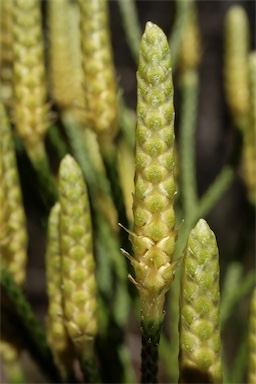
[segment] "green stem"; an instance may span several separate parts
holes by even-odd
[[[46,205],[49,209],[54,205],[58,198],[58,193],[56,184],[51,172],[49,164],[46,154],[46,153],[42,156],[34,159],[33,162],[33,166],[37,173],[38,180],[40,188],[43,192],[43,197]]]
[[[60,382],[59,374],[53,362],[53,358],[47,344],[45,333],[35,316],[33,311],[30,306],[19,287],[14,282],[7,268],[2,265],[1,270],[0,280],[2,292],[6,297],[10,303],[11,307],[15,310],[14,315],[19,325],[18,329],[22,338],[25,342],[25,345],[28,349],[32,357],[41,369],[43,373],[47,374],[51,378],[52,382]]]
[[[150,323],[145,324],[142,319],[141,327],[142,333],[142,346],[141,359],[142,357],[141,366],[141,383],[158,383],[158,377],[157,379],[158,371],[158,350],[160,338],[160,334],[162,326],[162,324]]]
[[[21,367],[19,361],[14,361],[8,362],[4,361],[3,364],[5,375],[9,384],[26,384],[26,381],[22,372]]]
[[[70,145],[75,157],[78,161],[82,169],[88,184],[92,185],[96,185],[97,181],[96,176],[90,163],[89,155],[84,142],[82,135],[81,128],[74,120],[71,114],[65,111],[61,116]]]
[[[66,112],[62,114],[62,118],[64,125],[66,133],[68,137],[71,148],[84,174],[86,181],[88,184],[89,189],[97,188],[103,195],[108,195],[111,193],[109,183],[104,176],[95,170],[93,165],[90,160],[90,158],[82,132],[81,126],[75,122],[73,118],[71,113]]]
[[[134,369],[133,368],[131,360],[130,352],[128,348],[124,343],[123,345],[119,346],[118,351],[118,355],[121,362],[124,368],[123,377],[123,383],[134,383],[136,382]]]
[[[171,51],[172,57],[172,68],[174,72],[176,68],[178,61],[181,43],[182,35],[185,29],[185,26],[187,22],[190,10],[192,6],[193,0],[176,0],[176,15],[173,27],[171,34],[169,38],[169,43]]]
[[[120,95],[119,102],[119,123],[120,129],[126,140],[132,150],[134,149],[135,141],[135,134],[136,120],[136,116],[135,112],[127,107],[125,103],[124,98]]]
[[[195,153],[195,136],[197,112],[198,94],[198,75],[196,71],[188,71],[182,75],[182,104],[180,128],[180,148],[181,180],[182,201],[184,205],[184,212],[185,220],[190,220],[190,217],[193,217],[197,208],[197,195],[196,176]]]
[[[243,297],[247,295],[252,289],[255,284],[255,271],[249,271],[246,277],[239,275],[239,278],[232,281],[230,277],[224,280],[224,284],[223,293],[226,294],[222,296],[221,306],[221,310],[222,330],[226,326],[227,322],[232,314],[232,312],[237,304],[241,301]],[[228,282],[230,286],[227,287]],[[239,291],[237,288],[239,285]],[[232,287],[232,282],[233,284],[233,290]],[[230,268],[233,266],[231,264]]]
[[[229,383],[234,383],[234,384],[243,382],[243,378],[245,371],[248,359],[248,347],[247,336],[247,332],[244,332],[236,356],[234,363],[232,365],[231,373],[229,379]]]
[[[84,378],[83,378],[85,383],[101,383],[101,381],[96,364],[94,356],[93,352],[91,355],[80,359],[80,365]]]
[[[118,222],[121,223],[124,227],[128,228],[129,224],[126,215],[126,211],[124,201],[123,192],[120,184],[117,166],[117,152],[115,147],[113,143],[107,140],[103,141],[99,140],[101,152],[108,180],[109,180],[113,199],[118,213]],[[128,242],[126,234],[122,230],[120,234],[121,236],[121,244],[124,244],[125,247]]]
[[[48,128],[47,135],[46,137],[49,141],[53,149],[59,160],[60,160],[68,153],[68,149],[66,144],[64,140],[62,138],[60,134],[57,126],[54,125]]]
[[[233,180],[234,176],[234,170],[230,165],[226,165],[222,170],[215,180],[204,195],[202,197],[199,203],[197,210],[197,214],[195,215],[194,222],[195,222],[201,217],[205,217],[220,198],[230,186]]]
[[[118,2],[122,18],[125,33],[128,44],[135,62],[136,64],[138,61],[139,53],[141,37],[142,37],[142,32],[140,26],[137,9],[136,8],[136,2],[133,0],[119,0]]]

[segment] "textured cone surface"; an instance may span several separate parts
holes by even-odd
[[[174,122],[173,89],[170,51],[166,37],[161,29],[152,23],[148,22],[142,39],[137,76],[138,91],[135,161],[135,187],[133,208],[134,218],[134,234],[129,235],[133,245],[134,255],[131,261],[135,269],[136,282],[141,296],[142,312],[151,318],[151,314],[157,321],[162,321],[162,313],[165,294],[169,288],[174,276],[175,264],[171,265],[176,235],[174,230],[175,222],[175,215],[173,205],[174,197],[176,190],[174,178]]]
[[[79,31],[79,19],[77,4],[72,4],[67,0],[60,0],[56,1],[48,1],[48,23],[50,75],[51,93],[54,100],[61,108],[72,108],[74,101],[82,105],[81,99],[82,97],[82,67],[75,64],[75,60],[79,61],[81,58],[76,49],[78,44],[80,51],[80,41],[78,33]],[[69,33],[66,32],[68,28]]]
[[[227,14],[225,22],[225,52],[224,73],[226,93],[227,100],[233,117],[237,125],[241,128],[243,128],[245,118],[246,118],[249,111],[249,99],[248,76],[248,64],[249,42],[249,22],[245,10],[240,6],[232,6]]]
[[[56,203],[50,213],[48,224],[48,235],[46,259],[47,288],[48,300],[49,304],[48,309],[47,328],[46,326],[47,334],[47,342],[53,354],[56,365],[58,366],[64,378],[66,375],[66,370],[70,370],[72,359],[72,350],[66,329],[64,320],[63,301],[62,293],[61,258],[59,232],[60,210],[60,204]]]
[[[27,254],[27,239],[25,215],[22,203],[22,199],[15,155],[10,126],[7,117],[3,104],[0,102],[0,134],[1,138],[0,145],[0,201],[1,205],[0,220],[0,251],[2,260],[6,263],[13,278],[18,285],[23,285],[25,281]]]
[[[187,21],[186,27],[183,34],[181,44],[179,58],[179,66],[182,71],[187,70],[193,70],[197,69],[200,61],[201,53],[201,48],[199,31],[197,19],[196,9],[194,5],[190,11],[189,17]]]
[[[64,310],[68,333],[73,342],[77,347],[90,348],[91,345],[97,332],[97,303],[96,292],[95,265],[92,250],[92,240],[90,210],[86,187],[83,178],[80,168],[73,158],[68,154],[61,162],[59,173],[59,185],[61,212],[60,219],[60,235],[62,259],[62,267]]]
[[[256,140],[256,53],[255,51],[250,54],[249,61],[249,69],[250,91],[250,115],[248,121],[248,125],[247,129],[243,133],[243,139],[242,164],[242,176],[247,188],[249,201],[256,206],[256,150],[255,146]]]
[[[1,91],[1,96],[4,101],[10,101],[13,96],[12,82],[13,72],[13,38],[12,23],[13,25],[12,16],[13,0],[10,0],[1,2],[0,23],[1,32],[0,37],[1,46],[0,67]]]
[[[35,152],[42,140],[46,132],[48,125],[48,106],[46,103],[46,91],[42,33],[40,1],[34,0],[14,0],[13,17],[14,22],[13,26],[14,46],[14,86],[15,108],[15,118],[17,131],[23,140],[26,148],[31,156],[38,156]]]
[[[182,275],[180,306],[180,354],[179,358],[180,374],[180,383],[222,383],[221,350],[220,327],[220,317],[219,268],[219,261],[218,250],[215,236],[204,219],[200,219],[196,226],[190,233],[185,254]]]
[[[108,135],[115,136],[117,129],[117,89],[111,48],[110,39],[110,35],[108,23],[108,13],[106,0],[101,0],[87,1],[79,0],[81,15],[80,25],[81,31],[82,53],[83,51],[82,64],[84,73],[85,95],[87,120],[91,129],[98,133],[107,133]]]

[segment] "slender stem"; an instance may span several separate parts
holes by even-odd
[[[131,51],[135,63],[137,63],[139,55],[140,44],[142,33],[138,16],[138,13],[136,7],[136,2],[133,0],[119,0],[118,2],[122,18],[127,41]]]
[[[64,140],[62,138],[56,125],[52,125],[54,126],[49,127],[46,138],[48,139],[55,152],[55,155],[56,153],[59,160],[60,160],[68,153],[68,149],[66,144]]]
[[[127,108],[123,97],[121,96],[120,95],[119,102],[119,123],[120,129],[126,140],[132,150],[134,149],[135,141],[135,135],[136,119],[136,115],[134,111]]]
[[[101,383],[101,381],[98,370],[96,366],[95,358],[93,352],[88,356],[86,356],[80,359],[79,358],[80,364],[80,366],[83,373],[84,378],[83,378],[85,383]]]
[[[241,341],[238,350],[236,354],[235,360],[232,366],[231,373],[230,371],[229,383],[234,383],[234,384],[243,382],[243,378],[245,371],[246,366],[248,362],[248,347],[247,334],[247,330],[246,328],[246,332],[243,333],[243,338],[242,336]]]
[[[107,177],[110,182],[111,189],[113,200],[115,204],[118,214],[118,222],[127,228],[128,228],[129,224],[127,219],[125,206],[124,201],[123,192],[120,184],[117,166],[117,152],[115,147],[113,143],[107,140],[103,141],[99,140],[100,147],[103,160],[106,171]],[[122,230],[120,234],[121,236],[121,244],[127,245],[125,244],[128,243],[126,234]]]
[[[141,383],[158,383],[158,377],[157,379],[158,371],[158,350],[160,338],[160,334],[162,326],[162,324],[152,323],[146,323],[142,321],[141,325],[142,335],[142,349],[141,356],[142,360],[141,365]]]
[[[230,293],[225,295],[221,302],[221,310],[222,328],[226,327],[227,322],[231,315],[237,303],[239,303],[242,299],[245,296],[250,292],[255,284],[255,271],[249,271],[246,277],[239,276],[239,277],[238,281],[234,281],[233,291],[231,289]],[[237,290],[238,285],[239,286],[239,290]]]
[[[229,165],[225,166],[212,184],[207,191],[202,197],[200,201],[199,205],[197,209],[197,218],[203,217],[207,214],[209,213],[209,212],[215,204],[230,186],[233,180],[234,176],[234,172],[233,168]]]
[[[16,317],[19,324],[18,330],[20,330],[21,336],[25,340],[25,344],[32,356],[44,373],[48,375],[55,382],[60,382],[59,374],[53,362],[53,358],[47,344],[45,333],[35,316],[33,311],[20,289],[13,280],[7,268],[2,265],[0,279],[1,289],[15,311],[12,315]]]
[[[33,165],[37,173],[38,180],[40,187],[43,192],[43,197],[48,208],[51,208],[57,200],[58,198],[58,193],[56,184],[51,172],[49,164],[46,154],[46,153],[43,156],[33,159]]]
[[[40,145],[40,151],[36,152],[33,158],[27,151],[27,154],[36,173],[35,177],[37,178],[40,188],[40,194],[47,208],[50,209],[58,199],[58,193],[56,184],[53,175],[52,175],[46,152],[43,144]],[[19,137],[14,137],[15,143],[15,148],[18,153],[23,153],[26,149],[22,141]]]
[[[80,165],[83,172],[86,180],[88,184],[89,188],[96,188],[104,195],[108,195],[111,193],[109,183],[107,179],[101,174],[95,170],[93,165],[90,160],[89,154],[83,137],[81,127],[74,120],[70,113],[67,112],[62,114],[62,117],[65,129],[67,135],[73,152]]]
[[[196,71],[188,71],[183,75],[182,82],[182,105],[180,129],[180,147],[181,179],[181,189],[183,197],[182,199],[184,206],[184,215],[186,220],[195,215],[195,212],[197,208],[197,195],[195,153],[195,136],[197,112],[198,94],[198,75]]]
[[[62,118],[66,133],[68,137],[71,148],[82,169],[88,184],[92,185],[96,185],[97,183],[96,175],[95,174],[90,163],[88,152],[86,149],[83,138],[82,139],[81,127],[76,123],[72,117],[72,115],[66,112],[62,114]]]
[[[136,382],[134,369],[132,364],[131,359],[130,352],[128,348],[124,343],[123,345],[119,346],[118,351],[118,355],[121,362],[124,368],[123,377],[123,383],[134,383]]]

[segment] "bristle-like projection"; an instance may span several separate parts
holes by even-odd
[[[252,295],[250,308],[249,329],[249,354],[248,359],[249,357],[248,370],[248,384],[252,384],[256,383],[256,289],[255,287]]]
[[[41,4],[39,0],[14,0],[13,13],[13,35],[14,41],[13,45],[14,55],[14,97],[15,101],[14,106],[16,128],[25,145],[29,155],[32,160],[41,157],[44,152],[43,145],[43,141],[48,125],[48,111],[49,107],[46,103],[46,89],[42,33]]]
[[[22,203],[22,199],[13,142],[10,126],[7,117],[6,112],[2,103],[0,103],[0,134],[1,138],[0,143],[0,200],[1,204],[0,225],[1,230],[0,237],[0,246],[2,262],[7,264],[13,278],[17,284],[22,286],[25,282],[27,254],[27,236],[25,215]]]
[[[11,99],[13,95],[13,83],[12,79],[13,75],[13,22],[12,18],[13,4],[13,0],[10,0],[1,2],[0,21],[1,31],[0,38],[1,44],[0,67],[1,91],[1,97],[3,101],[8,103]]]
[[[184,257],[182,274],[180,300],[180,323],[179,327],[180,337],[180,353],[179,357],[180,375],[179,383],[222,383],[221,348],[220,321],[220,302],[219,279],[219,260],[218,249],[215,236],[205,220],[201,219],[190,233]]]
[[[76,348],[84,353],[92,353],[94,339],[97,333],[97,305],[95,271],[95,264],[92,249],[92,233],[90,213],[90,208],[88,199],[86,186],[83,179],[82,171],[74,159],[68,154],[61,162],[59,173],[59,188],[61,212],[60,217],[60,239],[62,258],[62,269],[64,312],[67,330],[70,337]]]
[[[248,64],[249,42],[249,24],[247,15],[243,7],[238,5],[230,7],[225,20],[225,51],[224,74],[225,85],[227,102],[229,106],[232,116],[237,126],[241,129],[245,128],[247,116],[249,111],[249,98],[248,75]]]
[[[134,217],[134,232],[130,236],[134,252],[131,262],[135,270],[135,280],[141,297],[142,315],[158,324],[162,322],[163,314],[163,306],[165,295],[171,284],[177,264],[172,262],[176,235],[174,230],[175,222],[175,214],[173,204],[176,191],[174,176],[174,116],[172,75],[170,51],[166,37],[161,29],[149,21],[142,38],[139,60],[139,66],[137,74],[138,88],[137,120],[136,135],[135,164],[135,185],[133,209]]]
[[[48,308],[47,327],[47,342],[53,354],[55,362],[59,369],[63,378],[66,379],[71,371],[73,358],[72,350],[72,346],[68,337],[65,325],[62,291],[61,259],[59,228],[60,214],[60,204],[56,202],[50,213],[48,224],[48,235],[46,259],[47,291],[49,304]]]
[[[99,134],[107,134],[108,137],[113,137],[117,131],[117,117],[118,111],[117,88],[112,53],[108,20],[107,0],[101,0],[87,1],[79,0],[81,14],[80,23],[82,51],[82,63],[84,75],[84,90],[86,106],[86,120],[89,127]]]

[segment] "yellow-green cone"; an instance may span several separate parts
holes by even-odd
[[[182,72],[189,70],[196,70],[199,65],[201,57],[201,48],[200,35],[195,4],[191,8],[190,12],[185,29],[183,33],[181,43],[179,57],[179,67]]]
[[[89,127],[99,134],[106,134],[111,137],[115,136],[117,129],[117,107],[118,103],[117,96],[117,88],[111,47],[110,34],[108,22],[108,5],[106,0],[99,0],[89,1],[79,0],[79,4],[81,13],[80,23],[82,51],[82,63],[84,74],[84,87],[86,107],[86,120]]]
[[[55,103],[61,108],[65,108],[74,109],[74,102],[79,103],[82,108],[82,67],[79,61],[82,57],[77,58],[79,48],[80,52],[79,25],[78,9],[77,4],[73,4],[68,0],[47,1],[47,15],[49,48],[48,52],[49,68],[50,92]],[[75,60],[78,62],[75,66]]]
[[[69,23],[69,0],[58,0],[56,1],[51,1],[47,2],[47,12],[49,47],[49,59],[50,81],[50,91],[54,101],[61,107],[65,108],[70,107],[74,97],[72,90],[72,69],[70,56],[70,34],[66,32],[69,31],[68,25]]]
[[[7,264],[13,278],[17,284],[22,286],[25,282],[27,254],[27,238],[25,214],[22,203],[22,197],[20,187],[15,154],[11,131],[5,110],[3,104],[0,103],[0,184],[0,201],[1,205],[0,214],[0,241],[1,261]]]
[[[72,347],[66,330],[64,316],[62,288],[61,262],[60,241],[59,231],[60,211],[60,204],[56,202],[50,213],[48,224],[48,235],[46,259],[47,290],[49,306],[48,305],[47,327],[46,326],[47,334],[47,342],[53,354],[56,365],[58,366],[63,378],[67,378],[68,373],[71,371],[73,357],[72,352]]]
[[[12,82],[13,72],[13,23],[12,16],[13,4],[13,0],[9,0],[5,1],[1,1],[0,18],[0,25],[1,31],[0,38],[1,44],[0,67],[1,93],[1,97],[4,102],[10,102],[13,95],[13,86]]]
[[[13,31],[14,43],[13,47],[14,53],[14,97],[15,101],[14,106],[16,129],[23,141],[27,151],[32,160],[41,157],[44,152],[43,145],[43,139],[48,126],[48,111],[49,107],[46,103],[46,99],[47,93],[46,89],[42,33],[41,2],[38,0],[14,0],[13,15]]]
[[[256,53],[255,51],[250,54],[249,59],[249,74],[250,96],[250,101],[249,105],[250,109],[250,113],[248,117],[248,124],[247,129],[243,133],[243,139],[242,162],[242,176],[244,181],[247,188],[248,199],[252,204],[256,205]]]
[[[243,7],[238,5],[231,6],[226,16],[225,23],[225,51],[224,74],[225,85],[227,102],[229,106],[232,116],[237,126],[241,129],[245,128],[247,116],[249,112],[249,98],[248,75],[248,64],[249,42],[249,24],[247,15]]]
[[[250,308],[249,329],[249,350],[248,375],[248,384],[252,384],[256,383],[256,289],[255,287],[252,295]]]
[[[86,353],[91,353],[98,328],[97,319],[97,305],[95,271],[95,264],[92,249],[92,233],[89,202],[88,200],[86,187],[81,170],[75,160],[69,154],[62,160],[59,171],[59,188],[61,212],[60,217],[60,239],[62,258],[62,272],[63,288],[64,312],[67,330],[70,337],[76,347]]]
[[[222,383],[221,348],[220,321],[220,302],[219,279],[219,260],[218,249],[215,236],[208,225],[205,220],[201,219],[190,233],[184,257],[182,274],[180,300],[180,323],[179,327],[180,337],[180,353],[179,358],[180,376],[179,383],[201,382],[206,383]]]
[[[166,37],[161,29],[149,21],[142,38],[139,60],[139,66],[137,74],[138,88],[137,120],[136,135],[135,164],[135,186],[133,207],[134,219],[134,233],[129,234],[133,247],[134,257],[129,257],[135,270],[135,283],[140,293],[143,319],[147,322],[151,321],[161,325],[163,318],[163,308],[165,296],[173,280],[177,263],[172,263],[176,234],[174,230],[175,222],[175,214],[173,204],[176,191],[174,176],[174,116],[172,75],[170,51]]]
[[[11,130],[5,109],[1,101],[0,103],[0,263],[7,266],[14,280],[18,285],[23,286],[25,282],[26,274],[27,250],[27,242],[26,221],[23,206],[16,160]],[[8,330],[8,319],[6,320],[5,309],[3,305],[2,312],[2,323],[7,321],[7,328],[8,332],[3,336],[0,345],[0,354],[4,362],[3,366],[8,380],[20,380],[22,376],[19,360],[19,356],[21,348],[21,342],[17,338],[13,336],[13,329]],[[3,296],[0,303],[3,304]]]

